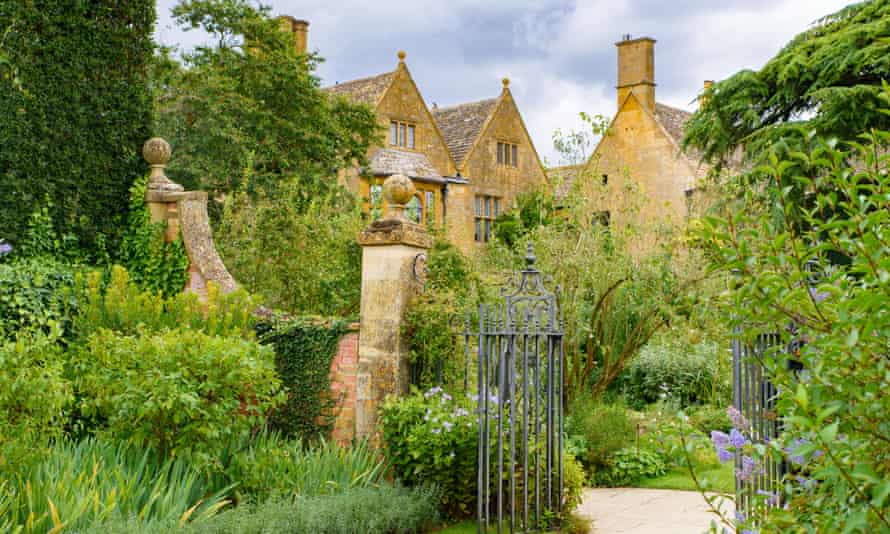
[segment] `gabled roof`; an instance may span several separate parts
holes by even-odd
[[[487,120],[494,110],[498,102],[498,97],[444,108],[432,109],[432,115],[442,133],[445,142],[457,166],[460,167],[473,146],[476,140],[482,132]]]
[[[369,168],[370,174],[377,176],[388,176],[394,174],[403,174],[411,178],[441,180],[442,178],[425,154],[418,152],[406,151],[395,149],[379,149],[370,160]]]
[[[330,93],[349,97],[357,102],[375,106],[391,84],[395,76],[397,71],[392,71],[386,73],[336,84],[322,89],[324,91]]]

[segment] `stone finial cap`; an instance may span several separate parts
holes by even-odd
[[[503,88],[505,89],[509,88],[510,83],[510,79],[506,77],[505,76],[502,80]]]
[[[410,202],[416,192],[416,188],[411,179],[402,174],[393,174],[383,183],[383,193],[384,197],[389,204],[397,206],[403,206]]]
[[[172,151],[168,142],[162,138],[158,137],[154,137],[146,141],[143,147],[143,155],[145,159],[151,166],[151,171],[146,188],[146,199],[149,201],[162,201],[164,196],[173,193],[182,193],[185,188],[166,177],[164,170],[171,157]]]
[[[158,137],[152,137],[144,143],[142,152],[145,160],[152,166],[159,165],[165,165],[169,162],[172,153],[171,148],[168,142],[162,138]]]
[[[406,56],[406,52],[403,50],[399,50],[397,54],[398,60],[399,58],[400,63],[403,63],[405,60]]]

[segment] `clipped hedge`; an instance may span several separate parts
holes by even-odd
[[[146,169],[139,150],[151,133],[153,101],[147,74],[155,46],[151,36],[156,18],[155,0],[26,0],[0,0],[0,33],[12,76],[0,77],[0,163],[0,218],[3,222],[3,238],[14,244],[23,238],[29,214],[48,196],[53,204],[52,216],[57,228],[72,232],[89,249],[101,233],[112,238],[113,243],[120,234],[128,204],[128,187]]]
[[[346,333],[348,325],[346,321],[336,319],[325,321],[317,318],[298,317],[282,319],[275,318],[257,323],[257,332],[260,342],[274,347],[276,368],[282,384],[287,390],[287,401],[270,417],[272,427],[284,435],[312,439],[329,434],[332,428],[334,415],[333,410],[337,400],[328,395],[331,386],[329,377],[330,367],[340,339]]]

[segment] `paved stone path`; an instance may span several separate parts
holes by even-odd
[[[594,534],[700,534],[707,531],[713,516],[708,510],[707,504],[699,493],[689,491],[623,488],[586,489],[578,513],[594,520]],[[732,514],[731,503],[723,505],[725,510]]]

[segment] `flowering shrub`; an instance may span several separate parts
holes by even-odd
[[[767,455],[776,461],[788,458],[791,467],[782,484],[757,496],[764,502],[778,502],[782,506],[770,508],[764,516],[724,520],[725,527],[760,532],[890,532],[890,394],[890,360],[887,356],[890,325],[890,250],[887,230],[890,225],[890,156],[886,153],[890,132],[873,131],[862,136],[862,142],[840,151],[833,143],[807,137],[808,148],[795,155],[795,163],[774,161],[764,172],[769,178],[768,189],[775,202],[762,206],[752,193],[739,200],[727,219],[706,218],[697,232],[714,269],[733,274],[735,284],[726,304],[725,318],[731,326],[738,326],[743,343],[768,329],[781,329],[793,343],[763,355],[764,373],[779,390],[776,406],[782,421],[782,433],[770,443],[746,443],[745,420],[733,421],[738,434],[714,435],[719,448],[743,455],[738,477],[755,476]],[[885,86],[886,112],[890,112],[890,86]],[[794,191],[798,188],[805,192],[806,208]]]
[[[437,386],[424,393],[416,392],[404,398],[391,398],[384,404],[381,414],[383,429],[383,439],[387,457],[399,479],[409,485],[434,484],[441,490],[441,510],[450,517],[469,517],[476,511],[478,439],[479,434],[476,403],[466,397],[454,398]]]

